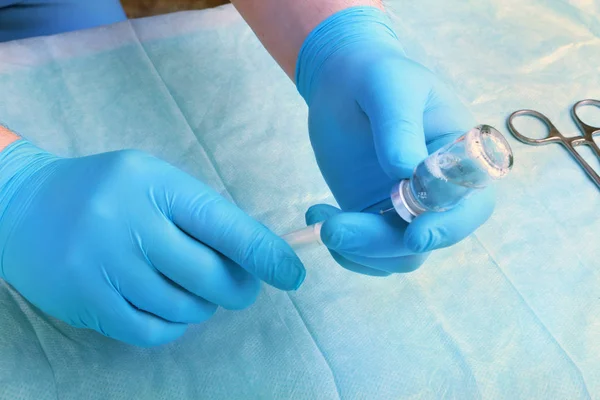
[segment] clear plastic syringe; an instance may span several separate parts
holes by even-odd
[[[391,198],[393,207],[380,213],[394,211],[408,223],[424,212],[443,212],[453,208],[470,195],[486,187],[491,183],[506,176],[513,166],[513,154],[509,144],[499,131],[488,125],[481,125],[474,128],[451,143],[441,148],[429,156],[416,167],[410,179],[403,180],[392,187]],[[295,249],[321,244],[320,233],[322,222],[281,236]]]
[[[307,226],[307,227],[281,236],[294,250],[298,250],[315,246],[322,244],[321,240],[320,235],[321,228],[323,223],[321,222],[315,224]]]

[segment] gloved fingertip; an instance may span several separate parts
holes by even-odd
[[[291,290],[298,290],[304,282],[306,277],[306,271],[304,267],[301,267],[297,272],[295,280]]]
[[[317,210],[313,210],[309,209],[306,214],[305,216],[305,220],[307,225],[312,225],[323,221],[326,220],[327,216],[323,215],[323,213]]]
[[[406,179],[411,176],[418,162],[414,163],[410,162],[394,162],[389,160],[381,161],[382,168],[386,174],[390,179],[397,180]]]
[[[325,246],[332,250],[339,250],[344,244],[347,241],[348,237],[346,229],[334,220],[330,219],[325,222],[321,228],[321,240]]]
[[[277,269],[277,275],[273,283],[273,285],[279,289],[287,291],[296,290],[301,286],[305,279],[306,275],[306,271],[300,260],[296,258],[285,258],[279,265]]]
[[[404,238],[404,243],[407,248],[411,251],[417,253],[425,253],[432,250],[437,244],[436,236],[430,230],[426,230],[421,232],[416,232],[410,229],[406,231]]]
[[[419,145],[413,144],[408,150],[400,151],[396,151],[392,154],[388,154],[382,161],[380,157],[380,164],[388,176],[392,179],[397,180],[409,178],[413,173],[415,169],[428,155],[427,149],[424,143]]]
[[[131,339],[118,339],[132,344],[138,347],[145,348],[149,348],[161,346],[174,341],[184,335],[188,327],[188,324],[167,322],[162,320],[155,322],[156,318],[151,317],[147,320],[150,322]],[[105,335],[102,329],[95,329]]]
[[[325,204],[318,204],[310,207],[305,214],[305,220],[308,226],[316,223],[325,221],[327,219],[332,216],[342,212],[335,207]]]

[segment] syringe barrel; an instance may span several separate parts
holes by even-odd
[[[320,237],[320,233],[322,225],[322,222],[316,224],[308,226],[307,227],[281,236],[294,250],[304,249],[310,247],[321,245],[323,244]]]

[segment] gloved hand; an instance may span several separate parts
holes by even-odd
[[[121,5],[119,0],[99,0],[94,1],[78,0],[0,0],[0,42],[38,36],[50,35],[77,30],[93,28],[98,26],[111,24],[127,20],[127,17]]]
[[[308,210],[306,218],[308,224],[326,220],[321,231],[322,240],[339,264],[351,270],[372,275],[383,275],[414,270],[422,264],[430,251],[455,244],[473,232],[488,219],[494,209],[494,196],[491,189],[474,195],[456,208],[444,213],[425,213],[408,225],[392,212],[383,216],[359,212],[376,212],[390,207],[390,191],[394,183],[410,176],[416,165],[431,153],[460,136],[476,125],[469,113],[453,93],[428,70],[407,58],[385,14],[377,8],[353,7],[335,14],[315,29],[306,40],[298,58],[296,74],[297,87],[309,106],[309,128],[311,141],[321,172],[344,213],[330,206],[319,205]]]
[[[211,317],[219,305],[227,309],[242,309],[253,303],[259,291],[260,279],[280,289],[289,290],[298,288],[304,277],[305,271],[299,259],[284,241],[205,185],[167,163],[139,151],[120,151],[73,159],[57,158],[23,140],[12,144],[0,154],[0,276],[40,309],[74,326],[90,328],[116,339],[140,346],[160,345],[182,336],[188,324],[201,322]]]

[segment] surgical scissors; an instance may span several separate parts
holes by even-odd
[[[546,116],[539,112],[527,109],[514,112],[508,119],[508,127],[510,131],[516,139],[526,144],[537,146],[553,143],[559,143],[565,147],[568,151],[577,161],[600,190],[600,177],[586,161],[577,151],[574,147],[581,146],[589,146],[600,161],[600,149],[594,141],[594,136],[600,136],[600,127],[591,126],[583,122],[578,115],[577,111],[580,107],[589,106],[594,106],[600,108],[600,100],[587,99],[577,102],[572,108],[571,113],[572,117],[583,136],[566,137],[558,131],[558,130]],[[528,137],[520,133],[514,126],[514,120],[521,116],[528,116],[536,118],[543,122],[549,130],[546,138],[536,139]]]

